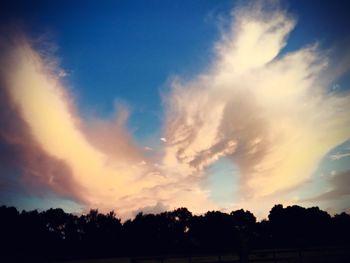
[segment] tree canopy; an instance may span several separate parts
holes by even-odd
[[[2,248],[1,258],[11,259],[40,262],[40,261],[82,258],[95,258],[124,256],[180,254],[217,253],[238,252],[243,249],[272,248],[282,248],[339,245],[350,245],[350,215],[343,213],[332,216],[316,207],[308,208],[297,206],[289,206],[285,208],[281,205],[275,205],[271,210],[267,219],[257,223],[256,217],[250,212],[242,209],[228,213],[217,211],[209,211],[203,215],[193,215],[187,208],[181,208],[157,214],[147,214],[139,213],[133,218],[122,223],[114,211],[104,214],[92,209],[88,214],[82,215],[69,214],[58,208],[40,212],[36,211],[19,211],[13,207],[0,206],[0,240]]]

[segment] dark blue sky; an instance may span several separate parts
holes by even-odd
[[[206,67],[212,56],[214,43],[219,37],[220,26],[224,26],[229,20],[230,11],[238,1],[205,1],[200,1],[20,1],[3,1],[2,17],[3,23],[13,22],[22,26],[24,31],[35,38],[46,39],[48,43],[55,43],[57,50],[55,54],[60,58],[62,68],[69,74],[68,81],[78,99],[78,104],[82,112],[92,112],[100,116],[109,116],[113,110],[114,100],[121,101],[129,106],[132,114],[128,125],[138,138],[142,140],[149,135],[158,131],[162,116],[161,94],[166,92],[168,79],[178,75],[184,78],[189,78]],[[299,1],[283,1],[281,5],[299,20],[297,26],[293,32],[285,51],[297,49],[304,45],[317,41],[324,47],[328,48],[338,44],[346,39],[350,22],[348,1]]]

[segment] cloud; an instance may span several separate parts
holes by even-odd
[[[60,82],[60,71],[54,58],[37,53],[26,38],[15,35],[7,45],[3,44],[1,52],[2,65],[1,76],[1,108],[1,143],[11,150],[11,159],[6,153],[1,155],[1,163],[9,159],[14,162],[6,168],[21,167],[21,176],[20,180],[28,189],[32,185],[36,186],[34,192],[53,192],[61,196],[70,198],[89,207],[98,207],[102,210],[113,209],[123,205],[117,200],[127,194],[137,193],[142,187],[154,184],[158,178],[147,178],[148,167],[139,167],[137,163],[145,159],[139,149],[134,143],[123,126],[124,117],[125,113],[120,109],[114,121],[97,120],[93,119],[86,121],[80,118],[75,106],[74,100],[68,89]],[[2,171],[1,181],[6,182],[13,174]],[[142,176],[142,180],[137,179]]]
[[[157,202],[154,206],[148,206],[141,208],[138,209],[133,213],[134,215],[135,216],[140,213],[147,214],[158,214],[162,212],[167,211],[169,208],[170,207],[166,205],[161,202]]]
[[[138,146],[125,126],[128,115],[127,109],[117,104],[114,119],[101,119],[91,116],[85,119],[81,118],[70,90],[61,82],[60,69],[55,58],[46,52],[41,53],[35,50],[28,39],[14,35],[1,54],[2,63],[1,78],[2,107],[1,118],[0,141],[11,153],[1,152],[1,163],[6,163],[8,158],[14,162],[6,169],[9,173],[2,173],[1,180],[2,188],[10,185],[13,167],[21,167],[18,183],[35,193],[44,197],[51,191],[59,196],[72,199],[88,208],[98,208],[102,211],[116,209],[121,217],[126,218],[132,215],[132,212],[142,207],[149,207],[160,201],[166,205],[174,206],[184,204],[195,206],[198,210],[207,204],[206,195],[198,186],[192,188],[197,190],[191,194],[187,191],[188,183],[193,182],[192,178],[184,179],[167,177],[162,169],[152,164],[157,161],[148,156],[143,148]]]
[[[350,181],[350,170],[346,171],[341,172],[334,174],[333,175],[333,176],[328,179],[328,183],[330,184],[331,188],[330,190],[324,193],[317,195],[316,197],[310,198],[304,201],[317,201],[334,200],[338,200],[342,198],[342,197],[349,196],[350,194],[350,187],[349,189]]]
[[[339,160],[343,158],[348,157],[350,156],[350,153],[341,153],[337,152],[336,154],[330,155],[330,159],[335,160]]]
[[[350,129],[350,98],[349,93],[341,94],[329,92],[333,78],[329,66],[333,63],[324,51],[320,50],[316,43],[292,52],[282,53],[283,48],[287,45],[287,38],[297,22],[277,6],[270,6],[269,10],[258,3],[254,6],[240,8],[233,12],[234,17],[230,31],[223,34],[222,38],[216,45],[216,57],[209,70],[188,81],[183,81],[178,77],[172,83],[172,89],[165,103],[168,107],[165,128],[167,141],[166,152],[163,162],[164,166],[178,169],[180,173],[201,176],[209,165],[213,164],[219,157],[226,156],[239,167],[240,199],[236,201],[239,205],[257,210],[265,210],[276,202],[289,202],[284,193],[308,180],[324,155],[334,147],[349,139]],[[341,71],[347,72],[348,68]],[[262,200],[266,205],[261,205]]]
[[[33,47],[31,41],[15,33],[0,43],[1,87],[0,145],[11,154],[0,154],[1,163],[10,163],[1,167],[1,188],[10,185],[14,167],[21,167],[19,179],[25,187],[44,192],[51,191],[60,196],[68,197],[90,208],[99,208],[102,212],[114,209],[125,219],[137,211],[159,211],[164,208],[187,207],[195,213],[220,208],[218,204],[210,200],[208,191],[203,189],[202,182],[206,175],[206,169],[222,157],[227,157],[239,167],[239,197],[231,206],[267,212],[274,203],[289,202],[284,193],[308,180],[320,160],[329,150],[348,139],[350,134],[349,93],[328,92],[334,80],[328,68],[332,61],[316,44],[288,53],[282,53],[290,33],[297,22],[284,11],[275,6],[268,9],[258,4],[235,9],[230,29],[222,34],[221,38],[215,45],[216,56],[208,70],[188,81],[182,81],[180,77],[173,80],[171,90],[165,99],[166,111],[162,149],[146,153],[149,149],[138,145],[126,127],[128,112],[124,106],[116,105],[114,119],[101,119],[94,116],[82,118],[77,108],[75,100],[70,90],[62,79],[66,75],[55,58],[47,52]]]
[[[45,153],[40,145],[33,140],[30,129],[21,117],[20,112],[17,106],[11,104],[8,92],[1,87],[0,92],[0,103],[1,107],[0,114],[0,143],[1,147],[0,156],[1,163],[0,168],[0,179],[1,185],[5,185],[2,192],[11,191],[14,186],[18,190],[22,191],[22,194],[30,194],[43,195],[47,193],[47,189],[52,189],[57,193],[66,198],[74,199],[84,203],[83,197],[78,194],[80,190],[71,176],[70,168],[63,162],[59,159]],[[5,85],[2,73],[0,79],[2,87],[6,86]]]

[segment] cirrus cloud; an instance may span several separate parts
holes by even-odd
[[[329,66],[332,62],[330,57],[315,44],[287,53],[282,53],[290,33],[296,25],[296,20],[276,6],[268,10],[260,4],[235,9],[230,29],[222,34],[221,38],[215,45],[216,56],[208,70],[188,81],[177,78],[172,82],[171,90],[165,99],[166,111],[161,153],[145,154],[145,149],[137,144],[125,126],[128,115],[127,108],[117,107],[114,120],[103,120],[93,117],[88,120],[81,118],[72,94],[62,79],[64,70],[60,69],[56,59],[32,47],[30,40],[14,35],[10,40],[2,41],[1,52],[1,77],[2,109],[1,144],[15,150],[13,157],[22,168],[27,181],[41,184],[48,190],[75,200],[89,207],[97,207],[103,211],[115,209],[124,219],[142,208],[147,209],[185,206],[196,213],[220,207],[209,199],[208,191],[201,186],[207,168],[221,158],[226,157],[239,167],[239,199],[231,201],[234,207],[243,206],[254,211],[266,212],[275,202],[291,202],[282,194],[309,179],[321,158],[331,149],[348,139],[350,132],[349,95],[329,91],[333,78]],[[348,68],[342,68],[339,72],[347,72]],[[2,175],[1,181],[6,181],[6,175]],[[7,157],[2,155],[2,162]]]
[[[166,155],[163,162],[166,167],[181,167],[181,173],[199,174],[222,156],[229,157],[240,169],[240,200],[236,200],[236,204],[264,212],[276,202],[291,202],[284,193],[308,180],[324,155],[331,149],[347,140],[350,134],[350,94],[340,94],[328,92],[334,77],[329,66],[332,62],[325,52],[319,49],[317,43],[289,53],[281,53],[287,42],[287,38],[297,22],[277,6],[267,12],[264,6],[258,4],[234,11],[231,30],[223,34],[222,39],[216,46],[217,57],[210,69],[191,80],[182,82],[178,79],[173,81],[170,96],[166,99],[167,111],[167,122],[165,126],[167,140]],[[348,68],[343,68],[341,72],[347,72]],[[262,200],[266,204],[261,206]]]

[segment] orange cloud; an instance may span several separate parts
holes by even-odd
[[[254,7],[236,9],[230,30],[224,34],[215,46],[216,57],[209,70],[195,77],[190,81],[182,82],[180,78],[172,83],[172,90],[165,100],[166,116],[161,153],[148,154],[135,142],[125,126],[128,113],[123,107],[117,108],[114,120],[103,120],[92,117],[87,120],[80,117],[72,95],[62,81],[64,72],[53,57],[41,54],[30,45],[30,41],[23,38],[10,42],[6,48],[2,48],[1,93],[5,94],[1,121],[5,123],[1,131],[1,141],[18,151],[18,158],[27,182],[40,184],[60,195],[67,196],[89,207],[97,207],[103,211],[114,209],[125,219],[141,208],[157,210],[185,206],[196,213],[220,207],[209,199],[209,192],[201,187],[201,181],[205,176],[207,167],[226,156],[239,167],[240,198],[232,203],[232,207],[241,207],[264,212],[277,202],[293,202],[283,195],[285,191],[302,183],[309,178],[320,160],[330,149],[348,139],[350,133],[349,94],[341,95],[327,91],[332,80],[328,72],[329,59],[314,45],[286,54],[281,52],[296,21],[278,8],[267,11],[258,5]]]
[[[19,150],[25,162],[21,164],[30,176],[26,177],[29,182],[37,182],[39,177],[45,179],[47,188],[61,195],[67,192],[77,201],[82,203],[88,207],[97,207],[104,212],[115,208],[122,217],[130,216],[141,207],[150,207],[160,202],[164,202],[169,206],[187,204],[191,206],[198,199],[204,205],[206,201],[197,185],[195,193],[184,191],[177,179],[166,176],[160,168],[154,165],[155,161],[146,156],[144,150],[136,145],[124,124],[128,114],[124,108],[118,108],[116,118],[112,120],[103,120],[91,117],[88,121],[80,118],[71,94],[62,84],[60,74],[62,70],[57,67],[54,58],[42,56],[32,48],[27,40],[21,39],[8,50],[7,60],[11,67],[3,72],[5,91],[9,98],[7,108],[15,107],[18,113],[18,117],[26,128],[25,138],[16,130],[13,135],[22,141],[31,141]]]

